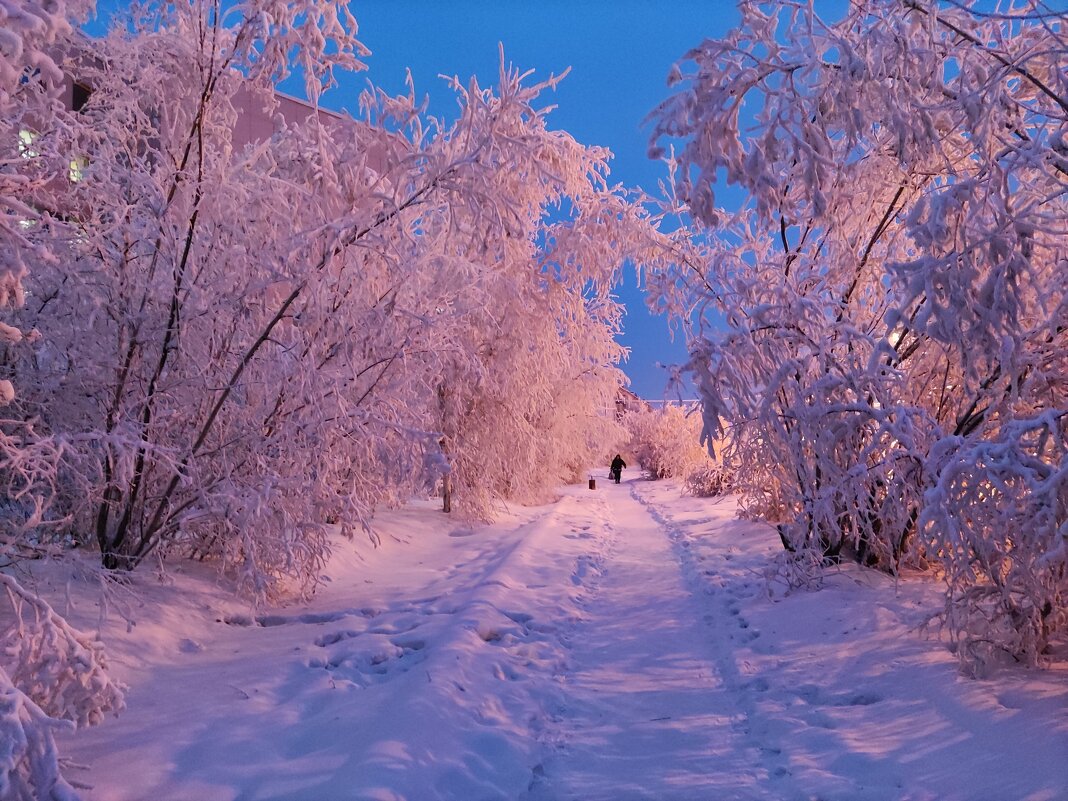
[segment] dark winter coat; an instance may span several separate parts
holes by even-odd
[[[609,469],[613,472],[619,472],[627,466],[625,462],[621,457],[622,456],[617,455],[613,460]]]

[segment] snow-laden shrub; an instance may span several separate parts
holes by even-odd
[[[49,717],[31,698],[14,686],[5,671],[0,667],[0,797],[6,801],[77,801],[78,795],[61,774],[58,753],[54,740],[55,731],[74,728],[69,721]]]
[[[655,113],[654,149],[673,149],[671,209],[705,227],[673,271],[648,277],[652,305],[669,311],[688,332],[689,375],[702,402],[706,434],[726,439],[744,515],[775,525],[786,550],[806,564],[849,558],[893,572],[908,560],[946,561],[950,623],[966,660],[992,649],[1032,662],[1064,623],[1064,426],[1048,419],[1068,409],[1068,240],[1065,236],[1068,109],[1060,60],[1068,44],[1065,26],[1050,24],[1039,3],[1021,3],[1008,15],[986,14],[973,2],[854,0],[843,14],[814,3],[738,3],[740,24],[725,36],[690,50],[672,72],[673,93]],[[740,209],[726,215],[715,203],[722,176],[747,193]]]
[[[95,725],[109,713],[118,713],[124,706],[123,687],[109,677],[102,644],[70,626],[46,601],[20,585],[14,578],[0,572],[0,580],[10,605],[8,614],[3,615],[7,627],[0,632],[0,798],[21,801],[44,799],[51,801],[71,801],[77,795],[62,777],[53,736],[57,730]]]
[[[699,466],[687,475],[684,482],[684,492],[697,497],[713,497],[731,493],[734,486],[732,471],[724,463],[716,461],[709,461]]]
[[[827,561],[816,549],[804,549],[792,552],[784,550],[776,554],[763,569],[763,575],[768,596],[773,598],[796,589],[815,591],[823,587],[825,572]]]
[[[79,113],[61,113],[35,146],[43,158],[85,160],[83,180],[50,187],[78,225],[67,231],[61,219],[26,231],[33,248],[62,247],[63,257],[34,263],[27,279],[30,296],[49,299],[17,311],[21,329],[45,332],[42,343],[10,359],[22,416],[38,418],[42,432],[76,445],[85,480],[63,499],[77,529],[95,538],[107,569],[133,569],[150,557],[173,553],[218,561],[256,598],[314,584],[329,547],[327,525],[349,532],[367,524],[377,508],[400,503],[445,471],[459,512],[490,517],[498,500],[535,498],[579,472],[602,442],[622,375],[615,366],[625,353],[616,340],[622,312],[611,292],[623,262],[654,263],[670,251],[644,206],[608,182],[608,150],[587,146],[549,125],[544,98],[557,79],[534,85],[506,65],[494,90],[456,81],[459,114],[450,122],[429,119],[414,94],[393,97],[372,88],[361,97],[361,119],[291,119],[267,140],[246,148],[236,123],[249,108],[275,105],[274,83],[298,64],[314,97],[333,69],[354,69],[363,50],[344,0],[246,3],[220,21],[218,42],[191,34],[216,13],[211,2],[159,3],[82,54],[74,44],[67,68],[94,91]],[[235,48],[225,60],[213,57],[219,48]]]
[[[948,586],[945,618],[964,667],[980,671],[984,663],[1002,651],[1030,665],[1038,663],[1052,638],[1065,635],[1068,625],[1068,425],[1064,414],[1051,411],[1029,420],[1016,421],[1002,428],[997,440],[969,443],[950,439],[939,448],[944,462],[936,485],[926,494],[921,524],[929,539],[929,547],[945,567]]]
[[[71,721],[80,727],[99,724],[107,713],[117,713],[124,707],[123,687],[108,676],[106,656],[101,642],[73,628],[43,599],[24,588],[11,576],[0,573],[0,586],[4,586],[12,614],[9,624],[0,636],[3,649],[3,659],[13,683],[31,698],[49,716]]]
[[[647,472],[652,479],[677,478],[686,476],[694,470],[709,462],[709,457],[701,443],[701,420],[699,415],[689,415],[680,407],[667,405],[659,409],[642,410],[628,413],[624,421],[631,435],[628,451],[633,453],[640,467]]]

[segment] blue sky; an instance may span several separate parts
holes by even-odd
[[[553,127],[565,129],[583,143],[606,146],[613,152],[612,181],[655,191],[664,166],[647,158],[648,127],[641,121],[668,93],[665,80],[671,65],[703,38],[723,35],[738,19],[734,0],[697,0],[666,3],[657,0],[358,0],[350,5],[360,25],[359,37],[371,50],[369,69],[326,98],[323,105],[356,108],[358,93],[369,80],[391,92],[404,92],[405,70],[410,67],[418,93],[430,95],[432,112],[450,117],[454,110],[454,96],[438,75],[478,76],[483,85],[493,84],[498,70],[498,42],[503,43],[507,60],[521,68],[535,70],[535,78],[572,69],[549,102],[558,106],[549,119]],[[681,334],[672,341],[666,319],[647,312],[634,270],[629,270],[617,294],[628,310],[622,342],[632,353],[624,367],[637,394],[652,399],[663,398],[668,373],[657,365],[684,362],[686,353]],[[120,0],[99,0],[102,13],[126,5]]]
[[[733,0],[664,3],[651,0],[449,0],[363,0],[350,4],[360,26],[359,37],[373,51],[359,85],[368,79],[390,92],[403,92],[406,67],[411,69],[418,93],[429,93],[433,112],[450,115],[455,100],[438,75],[478,76],[485,85],[493,82],[498,72],[498,42],[503,43],[506,59],[522,69],[534,69],[536,78],[572,68],[549,102],[558,106],[549,119],[551,126],[567,130],[583,143],[607,146],[613,152],[612,181],[655,191],[664,166],[647,158],[648,127],[641,121],[667,94],[666,77],[672,64],[704,38],[724,34],[738,19]],[[617,293],[627,308],[622,341],[632,352],[624,368],[639,396],[663,398],[668,373],[657,364],[685,361],[686,353],[681,334],[672,341],[666,319],[647,312],[635,272],[630,269]]]
[[[526,0],[449,0],[364,0],[350,4],[360,26],[359,37],[372,50],[368,72],[360,77],[355,90],[368,79],[390,92],[403,92],[406,67],[412,70],[417,92],[430,94],[432,111],[451,115],[455,100],[438,75],[478,76],[485,85],[493,82],[498,72],[498,41],[504,45],[506,59],[522,69],[535,69],[535,78],[572,69],[549,102],[557,105],[549,124],[567,130],[581,142],[606,146],[613,152],[612,181],[655,191],[664,166],[647,158],[648,127],[641,121],[667,94],[665,79],[672,64],[705,37],[724,34],[737,19],[734,0],[707,0],[666,4],[652,0]],[[657,364],[685,361],[686,353],[681,334],[672,341],[666,319],[647,312],[635,272],[629,269],[617,293],[627,308],[622,341],[632,352],[624,367],[637,394],[650,398],[663,398],[668,373]],[[327,104],[345,102],[342,91],[327,99]],[[346,101],[355,106],[355,94]]]

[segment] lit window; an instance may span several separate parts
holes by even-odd
[[[69,180],[73,183],[81,181],[83,177],[83,172],[86,165],[85,159],[81,157],[76,157],[71,159],[69,167]]]
[[[38,151],[34,147],[34,142],[38,135],[32,131],[25,129],[21,129],[18,135],[18,148],[20,155],[24,158],[33,158],[39,155]]]

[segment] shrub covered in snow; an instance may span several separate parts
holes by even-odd
[[[49,717],[33,700],[13,685],[4,670],[0,667],[0,797],[8,801],[76,801],[78,796],[62,775],[54,735],[56,731],[73,728],[70,722]]]
[[[1068,90],[1062,64],[1068,32],[1039,2],[1014,3],[1010,14],[990,14],[976,3],[927,0],[857,0],[840,14],[808,2],[739,3],[741,23],[725,37],[693,48],[671,74],[678,91],[658,109],[654,146],[684,144],[671,165],[677,180],[672,208],[706,226],[678,267],[649,281],[655,303],[670,310],[690,332],[690,372],[701,396],[707,434],[726,439],[727,454],[735,458],[745,514],[776,524],[786,550],[835,559],[845,556],[893,572],[911,558],[944,559],[950,584],[949,628],[971,643],[989,642],[1031,662],[1049,638],[1063,631],[1064,490],[1061,473],[1064,427],[1048,418],[1068,408],[1067,173]],[[727,215],[714,204],[720,174],[748,192],[743,210]]]
[[[4,587],[10,606],[10,625],[0,633],[4,660],[12,682],[32,699],[47,715],[71,721],[79,726],[94,725],[102,721],[106,713],[118,713],[124,706],[122,687],[108,677],[106,657],[101,643],[74,629],[40,597],[24,588],[11,576],[0,572],[0,586]]]
[[[949,584],[946,615],[951,633],[958,642],[958,654],[966,667],[979,668],[994,652],[1003,651],[1031,665],[1038,664],[1053,638],[1068,631],[1068,414],[1048,412],[1028,420],[1018,420],[1003,427],[995,440],[969,443],[959,439],[944,440],[934,457],[942,462],[937,484],[927,492],[921,523],[929,539],[930,551],[944,564]]]
[[[713,497],[731,493],[734,489],[733,474],[729,467],[719,461],[710,461],[700,465],[687,474],[684,483],[684,489],[688,494],[698,497]]]
[[[109,677],[102,643],[72,628],[48,603],[22,586],[11,576],[0,572],[0,582],[11,608],[1,618],[9,623],[0,634],[0,799],[74,799],[74,792],[61,776],[53,734],[60,729],[96,725],[109,713],[118,713],[124,706],[123,687]]]
[[[660,408],[632,411],[625,415],[624,422],[630,433],[629,451],[633,453],[639,465],[653,479],[680,478],[709,463],[709,457],[701,443],[701,420],[698,414],[688,414],[686,410],[674,405],[666,405]]]

